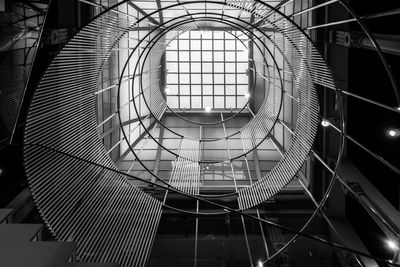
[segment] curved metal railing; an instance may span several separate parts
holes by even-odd
[[[118,84],[99,89],[99,81],[105,65],[114,51],[124,47],[116,47],[124,38],[129,39],[128,32],[147,24],[146,20],[150,15],[172,7],[183,6],[188,15],[182,16],[182,22],[189,17],[192,21],[177,29],[190,30],[204,15],[192,16],[184,6],[204,2],[198,1],[173,4],[138,18],[122,12],[117,8],[128,4],[124,1],[101,13],[72,39],[57,56],[44,74],[32,100],[26,124],[24,153],[26,171],[35,201],[47,225],[59,240],[75,241],[79,243],[77,255],[80,260],[91,262],[113,261],[125,266],[145,266],[158,225],[164,203],[145,193],[118,171],[114,160],[109,157],[114,149],[129,148],[135,160],[129,169],[134,168],[134,163],[139,162],[152,177],[165,183],[166,196],[169,190],[204,202],[199,196],[201,187],[200,170],[201,158],[200,139],[183,138],[177,153],[163,146],[151,133],[157,126],[164,127],[161,120],[167,106],[159,85],[160,58],[166,45],[154,39],[159,36],[156,31],[148,36],[148,44],[143,51],[133,49],[138,55],[133,74],[122,71]],[[255,16],[255,22],[249,23],[237,20],[244,32],[253,30],[272,45],[284,59],[290,70],[295,91],[291,92],[282,81],[280,65],[267,57],[264,62],[269,74],[259,73],[254,66],[252,71],[270,84],[258,113],[239,131],[243,154],[228,157],[234,174],[232,159],[246,156],[271,135],[276,123],[283,125],[293,136],[280,162],[266,175],[246,188],[237,190],[239,211],[216,204],[220,208],[243,215],[242,210],[251,208],[273,197],[295,177],[311,152],[332,174],[333,178],[326,193],[320,202],[315,202],[316,210],[298,234],[304,235],[303,231],[320,211],[321,207],[326,201],[335,181],[345,182],[337,177],[337,171],[343,152],[343,139],[348,137],[343,127],[332,126],[339,132],[341,141],[335,168],[330,168],[312,148],[320,118],[316,84],[332,89],[339,96],[331,72],[307,34],[279,10],[259,1],[206,1],[213,4],[223,6],[223,10],[239,10]],[[142,147],[150,140],[177,158],[168,182],[156,175],[141,161],[140,154],[132,144],[142,135],[148,136]],[[104,92],[118,88],[118,104],[108,117],[97,120],[96,98]],[[279,117],[284,96],[294,99],[298,106],[297,119],[294,130]],[[113,130],[111,122],[118,118],[122,138],[106,148],[98,135]],[[126,77],[129,93],[125,94],[120,88]],[[275,29],[272,33],[266,36],[263,27]],[[262,46],[261,39],[253,38],[254,44]],[[133,109],[136,113],[134,123],[129,114]],[[212,20],[219,17],[212,14],[206,18]],[[219,14],[221,20],[230,16]],[[224,125],[225,140],[231,138],[227,135]],[[48,153],[51,149],[63,153]],[[200,214],[197,201],[196,214]],[[297,234],[285,246],[289,246]],[[229,142],[225,142],[229,153]],[[268,258],[269,262],[277,253]],[[343,121],[343,109],[340,114]]]
[[[84,162],[71,159],[63,160],[34,146],[26,146],[24,150],[26,171],[34,199],[46,223],[58,240],[78,242],[77,257],[83,262],[117,262],[124,266],[144,266],[161,214],[161,202],[153,198],[137,188],[123,176],[96,168],[90,168]],[[98,124],[96,110],[96,95],[99,75],[104,64],[112,52],[115,45],[127,31],[139,25],[136,19],[117,17],[108,11],[93,21],[78,33],[64,48],[52,62],[43,76],[33,98],[29,111],[25,131],[25,143],[43,145],[76,156],[112,169],[116,168],[99,137],[98,127],[105,122]],[[110,243],[104,247],[105,240]]]

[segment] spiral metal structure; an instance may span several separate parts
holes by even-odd
[[[75,35],[53,60],[42,77],[33,97],[26,122],[24,151],[26,172],[35,202],[48,227],[59,240],[78,242],[77,258],[85,262],[116,262],[123,266],[146,266],[169,191],[197,201],[196,211],[175,210],[200,215],[199,201],[214,204],[222,210],[219,214],[233,213],[240,214],[244,226],[244,212],[270,200],[298,176],[311,154],[331,172],[333,178],[325,196],[319,202],[315,201],[316,210],[300,232],[293,231],[299,235],[319,212],[338,176],[337,171],[343,152],[343,141],[346,137],[343,121],[340,90],[336,87],[333,75],[309,36],[311,29],[304,30],[280,9],[284,6],[273,6],[267,2],[248,0],[229,0],[225,1],[180,1],[163,5],[148,14],[142,12],[138,16],[130,14],[133,1],[122,1],[106,8],[96,3],[81,1],[100,9],[95,18]],[[264,97],[257,108],[250,107],[249,101],[228,116],[222,111],[217,114],[220,120],[209,122],[192,120],[183,113],[170,107],[164,88],[165,70],[164,62],[169,44],[185,32],[207,30],[212,31],[229,27],[250,40],[262,57],[257,60],[249,60],[250,99],[256,90],[261,90]],[[340,122],[332,127],[340,133],[339,151],[332,168],[312,149],[322,115],[319,108],[318,87],[332,90],[339,98]],[[243,185],[235,177],[235,160],[241,159],[246,163],[249,176],[253,176],[248,165],[248,157],[258,146],[274,145],[283,156],[266,174]],[[224,164],[230,167],[234,185],[231,191],[217,196],[208,194],[203,188],[202,170],[207,165]],[[148,146],[158,146],[160,155],[171,162],[171,171],[164,177],[147,166],[141,151]],[[194,130],[188,134],[171,129],[165,119],[168,114],[175,115],[180,122],[192,125]],[[105,104],[99,97],[113,89],[118,99],[110,100],[110,112],[102,115],[99,111]],[[223,155],[209,160],[203,153],[205,147],[224,147],[227,152]],[[126,55],[126,62],[118,62],[119,73],[111,73],[108,67],[117,51]],[[142,190],[143,183],[165,189],[164,199],[160,199]],[[202,136],[203,130],[211,125],[220,125],[224,135],[213,138]],[[226,126],[242,114],[252,116],[238,130],[232,131]],[[287,99],[296,104],[294,124],[286,123],[283,114],[289,105]],[[151,17],[160,12],[180,9],[175,17],[158,23]],[[216,198],[233,197],[237,200],[235,208],[224,207],[211,201]],[[288,131],[290,137],[285,146],[280,146],[274,137],[279,129]],[[353,15],[352,10],[343,1],[329,1],[320,5],[307,8],[304,13],[336,2]],[[161,130],[181,141],[171,145],[161,141]],[[111,132],[119,132],[119,139],[106,143],[101,138]],[[134,39],[129,33],[148,27],[144,35]],[[116,154],[130,160],[121,164]],[[200,4],[208,7],[201,10],[192,8]],[[284,77],[290,76],[293,84],[286,83]],[[251,218],[269,224],[259,216]],[[114,81],[105,85],[102,80]],[[272,259],[270,254],[265,261]]]

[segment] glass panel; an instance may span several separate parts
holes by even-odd
[[[242,85],[238,85],[237,88],[238,95],[243,95],[248,92],[248,86],[246,85],[247,86]]]
[[[170,63],[170,61],[167,65],[167,68],[169,72],[178,72],[178,64],[176,63]]]
[[[212,32],[210,31],[203,31],[201,32],[202,38],[203,39],[212,39]]]
[[[233,63],[227,63],[225,64],[226,70],[226,72],[235,72],[235,65],[237,64]]]
[[[180,83],[185,84],[189,84],[190,82],[190,75],[188,74],[180,74]]]
[[[226,88],[226,94],[229,95],[235,95],[236,93],[236,86],[234,85],[227,85]]]
[[[238,53],[237,54],[237,60],[240,61],[248,61],[248,52],[246,51]]]
[[[215,99],[215,108],[224,108],[225,104],[225,98],[223,97],[216,96]]]
[[[212,74],[203,74],[203,83],[206,84],[211,84],[213,83]]]
[[[201,61],[201,53],[197,51],[191,51],[191,61]]]
[[[203,70],[203,72],[210,73],[212,73],[212,69],[213,65],[212,63],[204,63],[202,64]]]
[[[181,85],[180,88],[180,94],[185,95],[189,95],[190,93],[190,86],[188,85]]]
[[[192,94],[195,95],[201,95],[201,85],[192,85],[191,90],[192,90]]]
[[[200,31],[191,31],[190,33],[190,37],[193,39],[199,39],[201,35],[200,36]]]
[[[235,79],[236,75],[234,74],[226,74],[226,83],[229,84],[234,84],[236,83]]]
[[[197,84],[201,84],[201,74],[191,74],[191,83]]]
[[[167,77],[167,83],[172,84],[177,84],[178,82],[178,74],[168,74]]]
[[[178,86],[176,85],[169,85],[168,88],[170,90],[170,94],[173,95],[179,94],[178,93]]]
[[[179,63],[179,71],[182,73],[189,72],[189,63]]]
[[[225,43],[225,50],[235,50],[235,40],[226,40]],[[231,35],[227,35],[227,36],[231,36],[232,37]]]
[[[226,96],[226,108],[234,108],[236,107],[235,100],[236,98],[232,96],[233,97],[229,96]]]
[[[221,31],[196,31],[184,32],[176,39],[171,42],[167,48],[166,56],[168,73],[167,78],[167,86],[170,90],[167,99],[168,103],[177,108],[189,108],[202,109],[206,107],[223,109],[237,108],[238,103],[240,108],[248,100],[243,96],[248,90],[248,78],[247,74],[248,64],[248,52],[246,47],[230,33]],[[232,31],[233,34],[238,34],[243,36],[241,32]],[[181,98],[173,98],[172,95],[177,95]],[[248,39],[245,35],[243,39]],[[179,83],[180,87],[176,87]]]
[[[223,50],[224,46],[224,41],[222,40],[214,40],[214,50]]]
[[[176,51],[167,51],[166,53],[166,57],[168,61],[176,61],[178,60],[177,53]]]
[[[201,44],[199,40],[191,40],[190,44],[191,46],[191,50],[200,50],[201,48]]]
[[[189,40],[179,40],[179,50],[189,50]]]
[[[176,108],[180,107],[178,105],[178,97],[174,96],[169,96],[167,97],[168,105],[172,108]]]
[[[224,95],[224,86],[222,85],[215,85],[214,88],[214,93],[217,95]]]
[[[240,84],[247,84],[248,82],[248,76],[245,74],[237,74],[237,83]]]
[[[246,72],[248,68],[248,64],[247,62],[245,63],[237,63],[237,72],[240,73],[246,73]]]
[[[236,52],[231,52],[229,51],[225,53],[225,55],[226,59],[230,61],[234,61],[235,59]]]
[[[225,72],[224,71],[224,63],[214,63],[214,72],[221,73]]]
[[[192,99],[192,108],[201,108],[201,97],[199,96],[193,96]]]
[[[202,55],[202,60],[205,61],[211,61],[212,63],[212,54],[214,54],[210,51],[211,52],[203,52]]]
[[[224,74],[214,74],[214,83],[220,84],[224,84]]]
[[[202,49],[205,50],[212,50],[212,41],[210,40],[204,40],[203,38],[202,43]]]
[[[243,96],[239,96],[237,99],[237,103],[239,109],[240,108],[244,106],[248,100],[249,99]]]
[[[203,88],[203,94],[206,95],[212,95],[213,93],[213,87],[210,85],[204,85]]]
[[[224,32],[222,31],[214,31],[214,39],[223,39],[224,37]]]
[[[201,63],[191,63],[191,70],[192,74],[194,72],[201,72]]]
[[[179,54],[179,60],[182,61],[189,61],[189,52],[184,52],[180,51]]]
[[[224,52],[214,52],[214,61],[224,61]]]
[[[180,107],[183,108],[190,108],[190,97],[185,96],[181,96],[180,99]]]
[[[212,97],[206,96],[204,96],[203,99],[203,106],[206,107],[213,107],[213,103],[212,99],[213,101]]]

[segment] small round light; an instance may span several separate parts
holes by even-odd
[[[395,108],[399,111],[400,111],[400,107]]]
[[[1,167],[0,170],[0,177],[4,172],[4,171]]]
[[[400,129],[389,129],[387,132],[387,134],[391,137],[399,137],[400,135]]]
[[[169,88],[165,88],[165,92],[167,95],[171,93],[171,90]]]
[[[211,107],[205,107],[205,111],[207,112],[211,112]]]
[[[206,166],[207,171],[209,168],[209,166]]]
[[[389,241],[386,241],[388,246],[389,246],[390,249],[394,250],[398,250],[398,246],[396,242],[392,240],[387,240]]]
[[[245,98],[249,98],[250,97],[250,93],[246,92],[244,95]]]
[[[321,121],[321,125],[324,127],[328,127],[330,124],[330,122],[324,119]]]
[[[262,261],[258,261],[258,267],[263,267],[263,265]]]

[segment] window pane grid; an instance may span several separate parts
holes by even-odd
[[[202,109],[209,108],[221,110],[240,109],[246,101],[244,94],[248,91],[248,78],[247,74],[248,58],[246,46],[242,41],[234,37],[235,32],[211,31],[204,32],[196,31],[191,31],[180,35],[168,45],[166,54],[167,82],[166,86],[169,88],[167,98],[167,102],[172,109]]]

